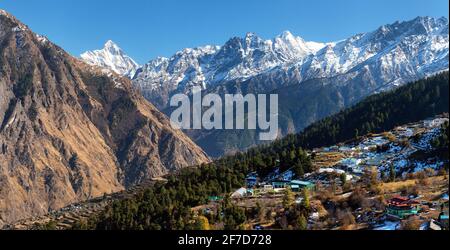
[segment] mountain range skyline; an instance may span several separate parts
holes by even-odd
[[[122,56],[129,60],[127,67],[133,68],[131,76],[126,69],[115,69],[116,65],[112,62],[106,62],[103,66],[111,68],[118,74],[127,76],[132,79],[138,68],[145,66],[145,64],[157,61],[163,59],[168,59],[177,54],[184,52],[198,49],[203,50],[218,50],[225,45],[213,44],[202,44],[197,46],[181,48],[168,56],[159,55],[155,57],[147,59],[144,63],[138,63],[127,51],[123,50],[121,45],[112,39],[109,39],[104,42],[103,48],[99,48],[97,49],[84,51],[78,55],[72,55],[82,59],[93,65],[101,65],[103,62],[97,62],[91,57],[104,57],[106,52],[109,50],[114,50],[118,53],[122,53]],[[295,44],[298,46],[304,46],[306,54],[305,56],[309,54],[314,54],[327,46],[334,46],[339,43],[346,41],[348,37],[339,40],[325,41],[320,42],[318,41],[304,39],[300,34],[294,34],[289,30],[285,30],[271,38],[265,38],[259,35],[258,33],[250,31],[246,32],[244,36],[235,36],[231,37],[222,44],[226,44],[232,40],[238,38],[246,39],[250,37],[255,37],[258,39],[262,39],[263,42],[274,42],[278,39],[285,40],[298,40],[294,43],[304,43],[301,45]],[[387,24],[381,24],[377,28],[379,29],[391,25],[422,19],[429,19],[440,20],[445,23],[448,23],[448,17],[443,16],[439,17],[427,16],[418,16],[413,19],[403,20],[396,20],[395,22]],[[369,31],[357,33],[350,36],[349,37],[355,37],[369,33]]]
[[[0,7],[15,15],[36,32],[63,46],[71,55],[78,55],[85,51],[100,47],[108,40],[112,40],[118,44],[135,60],[140,64],[144,64],[150,59],[160,56],[167,57],[184,48],[191,48],[209,44],[223,44],[231,37],[242,37],[248,32],[253,32],[266,39],[271,38],[287,30],[308,40],[323,42],[337,41],[358,33],[377,28],[381,23],[392,23],[398,20],[409,20],[417,16],[448,17],[448,1],[433,1],[432,5],[420,0],[412,1],[384,1],[375,3],[350,0],[343,3],[323,0],[315,2],[285,0],[274,6],[253,1],[237,2],[233,3],[218,1],[211,2],[199,1],[192,3],[169,1],[162,3],[134,0],[125,6],[114,2],[97,1],[93,3],[85,1],[67,1],[62,4],[57,1],[47,1],[39,4],[26,1],[12,1],[4,0]],[[65,32],[69,26],[71,32]]]

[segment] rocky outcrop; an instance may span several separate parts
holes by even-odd
[[[43,37],[35,34],[26,26],[4,11],[0,11],[0,224],[35,215],[43,214],[71,203],[118,191],[153,177],[157,177],[183,167],[200,164],[209,160],[206,154],[187,137],[182,132],[172,129],[168,119],[138,93],[134,91],[129,80],[106,70],[90,66],[69,55],[63,50]]]

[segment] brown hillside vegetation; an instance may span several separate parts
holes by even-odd
[[[88,66],[70,55],[43,37],[35,34],[8,13],[0,10],[0,225],[9,222],[33,215],[43,214],[71,203],[118,191],[153,177],[157,177],[186,166],[201,164],[209,160],[206,154],[184,134],[171,128],[168,119],[136,92],[132,89],[130,81],[108,71]]]

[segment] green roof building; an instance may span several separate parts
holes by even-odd
[[[311,182],[305,181],[296,180],[292,180],[290,183],[291,188],[294,187],[298,187],[299,189],[303,189],[314,190],[315,188],[315,184]]]

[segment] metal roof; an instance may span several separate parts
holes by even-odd
[[[304,186],[310,186],[315,184],[312,183],[307,181],[293,180],[292,179],[291,184],[294,184]]]

